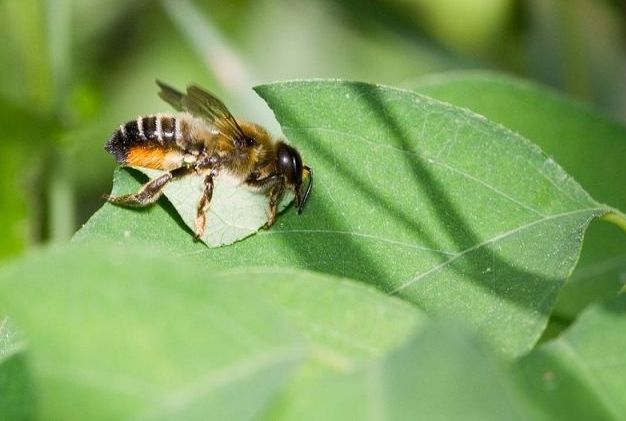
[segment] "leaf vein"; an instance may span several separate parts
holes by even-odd
[[[470,253],[490,244],[492,244],[509,237],[523,230],[534,226],[541,223],[573,215],[579,213],[597,211],[601,211],[601,208],[584,208],[552,215],[533,221],[497,235],[480,243],[478,243],[464,250],[438,265],[418,275],[391,291],[391,294],[395,294],[434,273],[444,268],[457,260]]]
[[[295,363],[303,357],[303,349],[298,346],[272,352],[258,355],[246,360],[242,360],[221,368],[212,370],[205,375],[200,377],[198,381],[180,388],[168,393],[159,400],[160,404],[152,408],[147,419],[157,415],[161,417],[165,414],[174,415],[183,413],[184,409],[204,397],[210,396],[217,388],[226,386],[240,380],[245,380],[253,374],[274,366]]]
[[[442,250],[429,248],[414,244],[399,241],[386,238],[371,234],[354,232],[354,231],[327,230],[321,229],[295,229],[293,230],[279,230],[258,232],[258,235],[275,235],[280,234],[303,233],[331,234],[348,235],[370,239],[383,242],[394,245],[428,252],[432,252],[452,256],[454,256],[458,253]]]
[[[469,180],[473,181],[482,185],[493,192],[507,200],[519,206],[520,207],[529,211],[540,217],[545,217],[545,215],[536,209],[521,202],[509,195],[503,191],[493,186],[487,182],[470,174],[465,172],[439,161],[431,159],[429,162],[435,165],[439,166],[457,174]]]

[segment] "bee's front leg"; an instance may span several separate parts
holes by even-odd
[[[191,173],[190,169],[186,167],[180,167],[164,174],[147,182],[137,193],[118,196],[103,195],[103,197],[109,202],[118,205],[129,207],[144,207],[153,204],[159,199],[166,184],[173,179]]]
[[[206,213],[210,204],[212,197],[214,184],[213,181],[213,174],[211,173],[206,175],[204,179],[204,187],[202,196],[201,196],[197,206],[197,211],[195,221],[195,229],[194,236],[197,240],[201,238],[204,233],[206,225]]]
[[[269,208],[269,213],[267,223],[267,228],[271,227],[275,220],[277,212],[277,207],[283,194],[285,189],[285,185],[284,180],[275,185],[272,189],[270,193]]]

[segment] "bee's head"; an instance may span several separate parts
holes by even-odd
[[[296,206],[299,213],[301,213],[310,193],[312,186],[312,172],[309,167],[303,165],[300,155],[296,149],[285,143],[279,142],[277,146],[277,167],[279,172],[284,178],[287,185],[294,191],[296,198]],[[309,180],[304,194],[302,194],[301,189],[303,178],[306,171]]]

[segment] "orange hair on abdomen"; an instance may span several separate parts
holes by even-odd
[[[139,146],[128,149],[127,155],[125,159],[126,165],[143,167],[157,169],[165,169],[166,165],[166,157],[169,150],[161,147]]]

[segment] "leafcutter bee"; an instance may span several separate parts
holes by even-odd
[[[167,171],[145,183],[137,193],[105,198],[113,204],[131,207],[144,207],[156,202],[161,195],[164,186],[173,179],[186,176],[203,176],[203,191],[197,202],[194,234],[197,239],[203,235],[206,224],[206,212],[210,206],[215,177],[224,171],[233,176],[245,186],[264,193],[269,197],[267,227],[271,226],[275,220],[278,204],[286,189],[294,191],[296,210],[301,213],[312,189],[312,169],[303,164],[299,151],[282,140],[275,140],[262,126],[234,118],[223,103],[212,94],[194,85],[189,86],[183,93],[157,80],[160,89],[159,96],[174,108],[179,114],[160,114],[141,117],[121,125],[106,143],[105,150],[111,153],[120,165],[144,167]],[[306,187],[302,183],[307,178]]]

